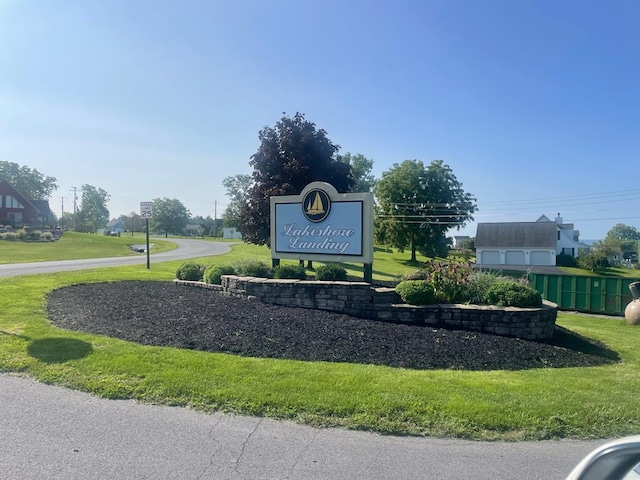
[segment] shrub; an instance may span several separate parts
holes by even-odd
[[[578,254],[577,263],[579,268],[586,270],[594,271],[606,268],[610,266],[606,253],[601,250],[595,250],[588,252],[581,249]]]
[[[424,280],[431,284],[434,290],[438,303],[453,303],[466,301],[467,297],[467,283],[469,278],[473,271],[469,265],[459,262],[454,262],[444,263],[431,260],[425,264],[424,268],[413,273],[404,278],[408,280]]]
[[[501,306],[528,307],[536,307],[542,304],[541,294],[531,287],[510,281],[498,281],[491,286],[487,291],[486,297],[489,304]]]
[[[577,265],[577,260],[571,255],[564,253],[562,253],[556,256],[556,266],[571,267],[576,267]]]
[[[242,276],[261,277],[268,278],[272,277],[273,273],[272,269],[268,265],[261,261],[257,260],[242,260],[233,264],[233,266],[237,275]]]
[[[201,281],[203,276],[204,270],[204,266],[200,264],[193,262],[185,262],[177,269],[176,274],[176,278],[180,280],[191,281]]]
[[[273,277],[277,279],[299,279],[303,280],[306,279],[306,271],[303,265],[279,265],[274,268]]]
[[[41,234],[40,233],[39,239],[43,241],[52,241],[53,239],[54,238],[52,233],[50,232],[45,232]]]
[[[25,229],[21,229],[16,232],[16,238],[22,240],[26,239],[28,233]]]
[[[337,264],[326,264],[320,266],[316,268],[315,275],[315,279],[319,281],[342,281],[346,280],[347,276],[347,272],[345,268],[341,265]]]
[[[203,275],[203,281],[209,284],[220,285],[221,283],[221,275],[235,275],[235,270],[233,266],[229,265],[213,265],[208,267],[205,271]]]
[[[397,285],[395,290],[400,296],[404,302],[413,305],[429,305],[437,303],[435,293],[433,286],[424,280],[406,280],[401,282]]]
[[[4,239],[7,240],[13,241],[17,240],[18,237],[16,233],[14,232],[7,232],[3,234],[2,234]]]
[[[487,296],[487,292],[492,285],[499,281],[508,281],[504,277],[488,272],[473,272],[469,277],[466,286],[466,301],[470,304],[488,304]]]

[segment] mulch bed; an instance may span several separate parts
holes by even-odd
[[[619,361],[617,354],[596,342],[559,327],[554,338],[546,342],[537,342],[473,332],[379,322],[318,310],[267,305],[255,300],[228,296],[211,290],[176,285],[172,282],[128,281],[109,283],[81,284],[58,289],[50,293],[47,306],[50,321],[60,328],[110,336],[147,345],[163,346],[257,357],[383,365],[415,369],[511,370],[602,365]]]

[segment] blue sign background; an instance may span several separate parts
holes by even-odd
[[[302,203],[276,203],[275,208],[275,252],[286,253],[344,255],[363,256],[363,202],[357,201],[332,201],[330,214],[324,221],[316,223],[307,220],[302,211]],[[335,235],[320,235],[329,227],[330,232],[353,230],[353,234],[349,236]],[[302,235],[294,235],[294,231],[307,233]]]

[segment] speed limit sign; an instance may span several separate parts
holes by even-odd
[[[149,219],[153,217],[153,202],[140,202],[140,214],[142,218]]]

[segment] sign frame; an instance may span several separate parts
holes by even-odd
[[[153,202],[140,202],[140,216],[145,219],[149,219],[153,218]]]

